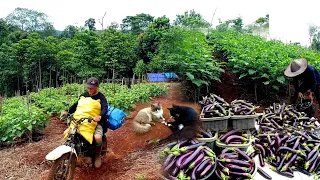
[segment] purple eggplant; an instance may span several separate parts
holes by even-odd
[[[167,166],[165,166],[164,170],[165,172],[169,172],[170,169],[174,168],[175,162],[177,158],[175,155],[173,159]]]
[[[212,138],[213,136],[209,133],[202,129],[200,129],[200,133],[202,134],[204,138]]]
[[[311,173],[315,171],[317,166],[318,166],[320,158],[320,155],[318,155],[316,159],[315,161],[314,159],[314,163],[313,161],[312,165],[308,171]]]
[[[260,165],[262,167],[266,166],[265,165],[265,163],[261,153],[258,153]]]
[[[263,157],[267,156],[266,155],[265,150],[263,146],[259,144],[255,144],[254,147],[256,150],[260,151]]]
[[[206,165],[210,163],[211,160],[212,162],[212,158],[205,158],[203,161],[198,164],[199,166],[198,165],[196,169],[195,167],[195,171],[197,174],[203,171],[206,166]]]
[[[176,177],[178,175],[179,169],[178,167],[175,167],[171,173],[172,176]]]
[[[211,163],[208,163],[208,164],[200,174],[200,176],[198,177],[203,178],[207,175],[209,175],[209,173],[213,170],[214,166],[213,163],[209,162]]]
[[[257,172],[266,179],[270,180],[273,178],[271,176],[264,171],[259,167],[258,166]]]
[[[180,169],[182,169],[192,162],[199,154],[202,150],[203,148],[203,146],[198,146],[196,150],[183,161],[180,167]]]
[[[191,180],[196,180],[197,179],[197,175],[196,171],[202,163],[203,162],[205,161],[203,161],[199,163],[195,166],[196,167],[192,169],[191,174]]]
[[[221,170],[217,169],[217,172],[221,179],[224,180],[228,180],[229,179],[228,176],[225,175]]]
[[[172,160],[173,160],[175,156],[173,154],[169,154],[166,159],[163,165],[164,166],[165,166],[169,165]]]
[[[307,160],[309,160],[313,155],[316,151],[318,151],[320,144],[316,146],[313,150],[309,152],[307,156]]]
[[[205,142],[201,142],[201,143],[191,145],[182,147],[181,149],[180,147],[180,152],[184,153],[188,151],[193,150],[200,147],[202,148],[204,148],[200,146],[204,146],[206,143]]]
[[[252,164],[246,161],[234,159],[230,159],[222,158],[223,159],[219,159],[219,161],[224,162],[232,163],[248,167],[251,167],[252,165]]]
[[[205,155],[205,153],[204,152],[200,152],[200,154],[193,162],[189,164],[188,169],[192,169],[204,159]]]
[[[283,171],[287,171],[287,170],[296,159],[298,155],[296,154],[294,155],[293,155],[289,161],[282,167],[280,171],[283,172]]]
[[[229,152],[233,152],[235,151],[231,148],[226,148],[222,150],[221,153],[222,154],[224,154]]]
[[[178,157],[178,158],[175,163],[176,163],[176,165],[179,169],[181,166],[183,161],[189,156],[193,153],[193,151],[189,151],[191,152],[188,152]]]
[[[236,152],[242,156],[245,160],[250,161],[253,159],[251,158],[243,151],[237,148],[234,148],[235,152]]]
[[[198,144],[200,142],[195,139],[191,139],[190,141],[191,145]]]
[[[234,159],[238,159],[239,157],[240,156],[236,153],[223,153],[225,154],[221,154],[217,157],[219,158],[223,158]]]
[[[293,147],[291,148],[293,149],[297,149],[297,148],[300,143],[301,138],[300,137],[298,138],[297,139]]]
[[[209,151],[208,149],[204,148],[203,150],[206,155],[206,156],[211,157],[215,157],[215,154]],[[205,145],[205,147],[206,147],[206,146]]]
[[[245,172],[249,172],[250,170],[251,169],[247,167],[243,167],[232,164],[226,164],[226,169],[227,167],[230,171],[234,170],[235,171],[240,171],[238,170]]]
[[[235,140],[239,140],[243,142],[247,141],[248,139],[238,135],[231,135],[227,138],[226,138],[225,142],[227,143],[225,144],[230,144],[230,142]]]
[[[295,150],[291,148],[283,146],[279,148],[278,151],[278,152],[285,151],[289,151],[293,153],[298,154],[298,155],[306,157],[306,155],[304,151],[299,150]]]
[[[220,141],[224,141],[231,135],[235,135],[240,134],[243,132],[239,130],[232,130],[223,135],[220,139]]]
[[[229,175],[229,169],[222,164],[221,162],[217,161],[217,168],[219,169],[220,167],[220,170],[228,175]]]
[[[253,178],[251,174],[249,173],[243,173],[230,171],[230,173],[229,171],[230,175],[234,175],[235,177],[239,176],[248,178],[252,179]]]

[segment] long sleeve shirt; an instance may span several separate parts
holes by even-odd
[[[320,85],[320,77],[319,73],[313,66],[309,65],[308,65],[306,70],[301,74],[293,78],[293,82],[295,89],[295,93],[300,93],[298,92],[304,93],[308,90],[310,90],[315,93],[316,87]]]
[[[100,99],[101,108],[101,112],[100,114],[102,118],[101,120],[107,120],[108,104],[106,99],[104,95],[100,92],[99,92],[95,95],[94,96],[90,96],[88,92],[86,92],[82,94],[81,93],[80,97],[82,96],[86,97],[90,97],[95,100]],[[70,107],[65,111],[67,111],[72,114],[73,113],[75,112],[78,104],[78,101],[76,102]],[[99,121],[100,124],[104,122],[100,121]]]

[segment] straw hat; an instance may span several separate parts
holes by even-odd
[[[306,59],[302,58],[300,59],[296,59],[291,62],[284,72],[284,74],[288,77],[294,77],[302,73],[306,70],[308,63]]]

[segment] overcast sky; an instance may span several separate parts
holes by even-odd
[[[208,0],[86,0],[5,0],[0,7],[0,18],[5,17],[17,7],[27,8],[43,12],[49,16],[49,20],[53,23],[56,29],[62,30],[68,25],[74,25],[83,26],[85,21],[91,17],[97,19],[102,17],[105,11],[108,11],[103,24],[108,25],[114,21],[120,23],[122,19],[129,15],[134,15],[140,13],[147,13],[153,16],[157,17],[165,15],[170,18],[171,21],[174,20],[177,14],[182,14],[184,11],[194,9],[202,15],[209,23],[216,8],[216,13],[213,22],[213,26],[218,25],[218,18],[225,20],[234,18],[241,16],[245,24],[249,24],[253,22],[258,18],[270,13],[270,32],[271,38],[280,38],[285,41],[290,41],[300,42],[305,45],[309,40],[308,29],[308,23],[313,23],[320,26],[320,14],[319,7],[320,1],[312,0],[306,0],[302,1],[296,0]],[[101,27],[97,21],[96,28],[101,30]]]

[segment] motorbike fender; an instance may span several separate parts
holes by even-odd
[[[59,146],[47,154],[45,158],[48,160],[55,160],[59,158],[64,154],[71,152],[73,152],[76,156],[78,158],[76,151],[70,147],[65,145],[61,145]]]

